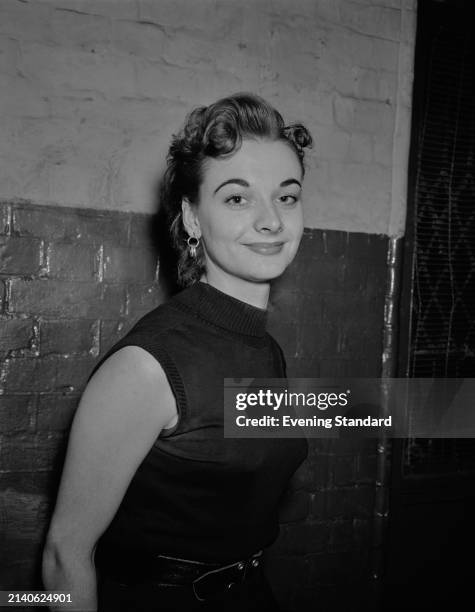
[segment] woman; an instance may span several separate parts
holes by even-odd
[[[223,439],[223,377],[269,378],[286,376],[280,346],[265,332],[266,310],[271,281],[281,275],[295,256],[303,230],[301,199],[304,149],[312,144],[310,135],[302,125],[285,127],[281,115],[261,98],[247,94],[238,94],[193,111],[170,147],[163,193],[175,247],[179,253],[178,276],[185,289],[143,318],[102,360],[87,385],[73,422],[61,486],[44,553],[43,575],[46,588],[70,592],[77,610],[241,610],[278,610],[262,573],[262,550],[278,536],[277,506],[290,477],[306,455],[305,440]]]

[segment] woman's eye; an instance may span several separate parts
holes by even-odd
[[[245,201],[243,197],[244,196],[239,195],[234,195],[230,196],[225,199],[225,203],[236,206],[244,205]]]
[[[280,196],[279,200],[283,203],[288,205],[292,205],[298,202],[298,197],[293,195],[282,195],[284,196]]]

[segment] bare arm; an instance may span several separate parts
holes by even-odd
[[[97,593],[94,563],[94,552],[97,541],[111,521],[135,472],[162,429],[173,424],[177,417],[175,399],[160,364],[148,353],[139,347],[129,346],[118,351],[105,361],[90,381],[82,397],[72,425],[67,453],[56,505],[52,519],[43,556],[43,580],[47,590],[59,590],[71,593],[75,610],[97,610]]]

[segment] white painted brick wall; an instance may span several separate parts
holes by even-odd
[[[154,207],[153,189],[171,136],[192,107],[214,101],[218,97],[240,90],[255,91],[273,102],[289,121],[300,120],[306,123],[316,138],[316,147],[308,162],[305,211],[307,226],[396,235],[403,232],[415,23],[415,0],[159,0],[1,0],[0,11],[0,198],[26,198],[41,203],[150,212]]]

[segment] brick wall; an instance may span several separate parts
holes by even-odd
[[[0,4],[0,89],[2,93],[2,119],[0,123],[0,196],[69,206],[153,212],[153,192],[159,164],[163,161],[171,135],[191,108],[237,91],[254,91],[274,103],[288,121],[304,121],[314,135],[318,146],[309,160],[306,188],[309,195],[306,213],[308,227],[395,235],[404,227],[405,195],[413,51],[415,35],[415,0],[43,0],[35,2],[3,0]]]
[[[157,255],[149,234],[149,215],[59,208],[18,203],[0,203],[0,250],[0,358],[0,436],[0,545],[2,549],[0,575],[4,587],[26,587],[38,578],[38,555],[54,497],[67,431],[81,392],[98,356],[123,334],[137,318],[154,307],[162,299],[157,280]]]
[[[288,610],[297,611],[316,604],[320,612],[347,612],[371,608],[375,601],[375,585],[371,575],[372,536],[377,456],[376,440],[330,440],[309,439],[309,457],[297,473],[283,505],[281,535],[269,555],[270,576],[281,601]],[[381,375],[382,329],[386,275],[386,255],[388,240],[383,236],[355,233],[306,229],[297,258],[273,288],[270,324],[270,330],[280,342],[286,355],[289,377],[377,377]]]
[[[3,554],[0,563],[1,588],[23,588],[39,586],[39,557],[55,494],[69,425],[83,387],[96,359],[140,317],[165,297],[157,280],[157,255],[151,233],[152,217],[142,214],[40,206],[21,202],[0,204],[1,302],[0,318],[1,342],[0,449],[0,535]],[[274,286],[269,327],[287,352],[289,376],[378,376],[380,367],[382,314],[384,294],[386,237],[306,229],[298,257],[280,281]],[[282,509],[282,534],[269,555],[269,570],[280,600],[292,611],[318,601],[321,610],[349,610],[342,585],[368,584],[368,560],[375,480],[375,444],[366,442],[312,440],[308,460],[299,471]]]

